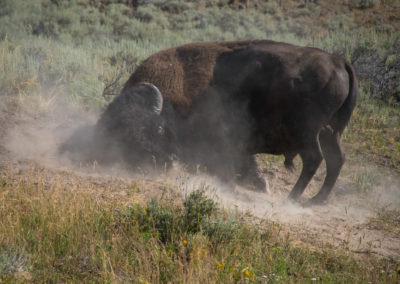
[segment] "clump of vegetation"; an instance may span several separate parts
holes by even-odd
[[[351,6],[356,8],[363,9],[371,8],[378,5],[381,2],[378,0],[350,0],[349,3]]]
[[[13,274],[26,270],[26,267],[27,257],[26,257],[23,249],[19,252],[6,247],[2,247],[1,249],[0,247],[0,276],[2,275],[9,274]]]

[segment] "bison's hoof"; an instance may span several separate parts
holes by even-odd
[[[298,202],[299,196],[300,198],[300,194],[292,190],[289,195],[287,199],[292,202]]]
[[[258,179],[250,180],[252,181],[242,182],[242,184],[243,186],[251,190],[259,192],[264,192],[268,193],[269,191],[269,185],[267,180],[260,178],[256,178]]]
[[[320,196],[317,195],[315,196],[305,203],[304,206],[307,207],[319,205],[323,205],[327,203],[327,198]]]

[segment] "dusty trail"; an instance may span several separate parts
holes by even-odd
[[[398,230],[382,230],[371,221],[383,210],[394,210],[400,208],[400,200],[394,193],[398,189],[399,181],[388,180],[384,187],[377,188],[373,191],[363,195],[345,185],[340,178],[335,188],[335,192],[327,204],[320,206],[304,207],[300,204],[290,202],[286,198],[297,178],[299,173],[289,173],[281,166],[273,166],[266,173],[270,188],[270,193],[259,193],[240,188],[228,188],[216,180],[209,177],[200,176],[190,177],[186,180],[184,188],[189,189],[206,188],[210,196],[217,200],[220,204],[229,209],[244,212],[250,222],[258,224],[266,220],[273,221],[284,225],[284,231],[290,234],[293,243],[318,249],[330,244],[336,247],[344,249],[360,256],[368,255],[380,258],[386,257],[400,260],[400,236]],[[303,202],[317,192],[322,182],[314,179],[305,192]]]
[[[163,196],[179,203],[186,194],[193,190],[203,189],[225,208],[245,213],[243,218],[252,223],[275,222],[283,225],[283,233],[288,233],[293,244],[319,249],[329,245],[347,250],[361,257],[391,258],[400,262],[400,215],[397,226],[384,229],[373,222],[380,212],[400,208],[400,179],[392,178],[376,182],[377,186],[367,193],[362,193],[351,187],[345,169],[340,177],[328,204],[322,206],[304,207],[285,200],[298,176],[299,166],[293,174],[284,169],[283,165],[273,163],[263,170],[270,187],[270,193],[257,193],[238,187],[232,188],[223,184],[216,179],[205,175],[190,175],[178,166],[167,173],[163,172],[156,176],[151,177],[138,174],[134,175],[122,167],[116,166],[110,169],[103,169],[92,165],[84,166],[78,169],[67,160],[59,157],[56,150],[59,143],[80,123],[94,120],[81,116],[61,115],[57,112],[40,116],[5,111],[0,109],[0,175],[9,179],[34,178],[39,176],[44,188],[54,186],[54,183],[61,184],[64,189],[89,191],[96,198],[108,200],[117,199],[127,204],[131,202],[143,202],[152,198]],[[316,193],[323,180],[324,172],[322,168],[307,188],[303,201]],[[352,171],[351,166],[347,165],[347,171]]]

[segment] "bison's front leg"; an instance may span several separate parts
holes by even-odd
[[[236,180],[238,184],[249,189],[256,191],[264,192],[268,192],[268,187],[267,183],[265,179],[261,178],[258,172],[258,167],[255,159],[253,155],[244,155],[237,161],[236,168]]]

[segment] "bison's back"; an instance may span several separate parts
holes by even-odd
[[[156,85],[172,105],[179,115],[186,116],[197,103],[205,100],[204,95],[215,95],[215,91],[228,100],[249,100],[264,112],[271,112],[271,107],[281,109],[281,114],[299,104],[303,100],[314,100],[324,106],[327,99],[333,103],[327,107],[330,112],[339,108],[345,97],[347,77],[344,66],[346,62],[342,59],[315,48],[300,47],[289,44],[264,40],[252,40],[248,41],[216,42],[202,42],[188,44],[160,51],[151,56],[142,63],[132,75],[124,87],[129,88],[140,82],[150,82]],[[344,98],[327,98],[324,89],[331,89],[343,87]]]

